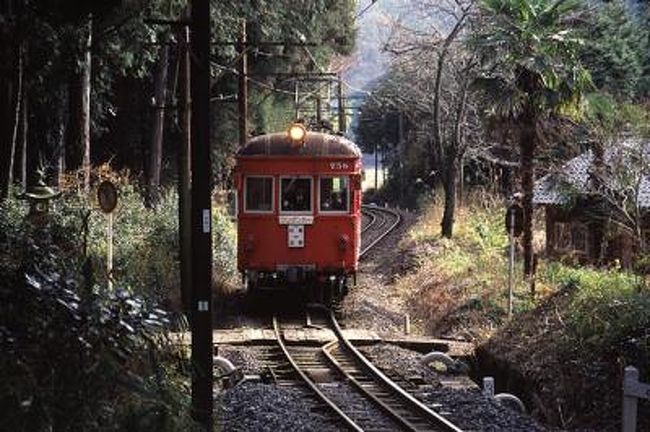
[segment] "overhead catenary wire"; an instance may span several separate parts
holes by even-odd
[[[368,5],[356,15],[356,19],[358,19],[362,17],[370,8],[376,4],[378,0],[371,0],[371,3]]]

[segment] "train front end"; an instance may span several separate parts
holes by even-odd
[[[318,297],[333,298],[343,296],[357,271],[360,244],[361,204],[361,152],[355,144],[341,136],[307,131],[299,125],[294,125],[288,132],[262,135],[253,138],[238,152],[235,170],[237,193],[238,247],[238,266],[250,291],[265,290],[295,290]]]

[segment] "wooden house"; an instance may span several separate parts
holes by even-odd
[[[650,140],[632,139],[628,138],[617,142],[598,154],[591,150],[571,159],[556,170],[539,179],[535,185],[533,202],[537,206],[543,207],[545,212],[546,252],[548,257],[566,259],[582,263],[605,264],[617,260],[625,267],[633,265],[639,255],[645,251],[650,243],[650,220],[647,216],[650,209]]]

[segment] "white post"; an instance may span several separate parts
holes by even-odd
[[[113,259],[113,214],[108,212],[107,219],[108,217],[107,224],[107,267],[108,285],[108,289],[111,290],[112,288],[112,281]]]
[[[635,432],[637,423],[637,408],[638,400],[636,396],[627,392],[638,386],[639,371],[635,367],[627,366],[624,373],[623,392],[622,430],[624,432]]]
[[[513,271],[515,254],[514,241],[515,212],[511,211],[509,216],[510,222],[509,238],[510,242],[509,260],[508,275],[508,317],[512,317],[513,307]]]
[[[483,380],[483,395],[489,398],[493,398],[495,393],[495,387],[494,378],[492,377],[484,377]]]
[[[410,333],[410,318],[409,314],[406,314],[404,317],[404,333],[407,335],[411,334]]]

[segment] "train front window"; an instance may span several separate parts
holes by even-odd
[[[347,212],[349,208],[349,177],[339,176],[341,177],[328,177],[320,179],[320,206],[319,208],[320,212]]]
[[[281,211],[286,212],[310,212],[312,208],[311,199],[312,182],[311,178],[301,177],[294,177],[290,178],[281,178]]]
[[[245,211],[250,212],[270,212],[274,209],[272,208],[273,192],[273,177],[247,177],[245,186],[246,190],[245,195]]]

